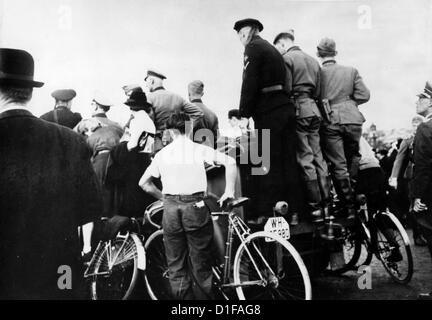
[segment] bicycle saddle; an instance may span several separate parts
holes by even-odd
[[[228,207],[232,209],[235,208],[240,207],[246,204],[250,199],[246,197],[240,197],[240,198],[233,200],[228,203]]]

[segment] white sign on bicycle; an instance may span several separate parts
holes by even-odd
[[[290,237],[290,228],[288,222],[282,217],[273,217],[268,219],[264,227],[264,231],[266,231],[277,234],[278,235],[287,241]],[[266,238],[266,242],[274,241],[274,240],[270,238]]]

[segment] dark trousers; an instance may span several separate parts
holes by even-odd
[[[318,177],[328,177],[328,172],[327,163],[324,161],[320,144],[320,136],[319,132],[321,124],[321,118],[317,116],[310,117],[301,119],[297,119],[297,124],[296,128],[297,134],[297,160],[303,171],[304,181],[310,181],[317,180]]]
[[[200,197],[191,197],[186,201],[177,198],[173,198],[166,196],[164,200],[164,211],[162,225],[164,232],[164,244],[168,266],[170,283],[174,299],[187,300],[195,299],[204,300],[213,298],[212,285],[212,254],[213,226],[210,213],[206,206],[199,208],[194,205],[203,199]],[[193,289],[192,273],[197,283],[200,288],[194,293]]]
[[[112,191],[105,185],[105,181],[106,177],[108,164],[110,153],[106,152],[107,153],[100,153],[93,157],[92,162],[93,168],[95,172],[101,188],[102,199],[103,203],[103,209],[102,216],[111,216],[112,210]]]
[[[432,203],[426,203],[428,207],[428,210],[423,212],[417,213],[415,212],[413,213],[416,220],[420,229],[420,231],[424,238],[426,239],[430,253],[432,259],[432,207]]]
[[[298,167],[296,159],[296,129],[295,108],[294,104],[287,104],[261,115],[254,117],[255,127],[258,131],[258,150],[266,150],[262,140],[263,129],[269,129],[270,139],[270,148],[269,150],[270,168],[260,168],[262,175],[251,175],[251,181],[254,190],[251,196],[251,207],[255,216],[272,216],[272,209],[277,202],[283,200],[288,202],[292,212],[296,212],[300,209],[301,195],[299,184],[300,180]]]
[[[359,150],[359,142],[362,132],[362,126],[357,124],[330,124],[332,125],[327,125],[322,128],[322,144],[324,156],[332,163],[333,169],[333,176],[338,180],[350,177],[355,177],[357,174],[359,161],[361,157]]]

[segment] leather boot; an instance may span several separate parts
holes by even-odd
[[[312,218],[312,222],[317,223],[323,222],[322,212],[320,204],[321,202],[321,196],[318,182],[317,180],[314,180],[310,181],[306,181],[307,196],[307,200],[308,208],[310,211]]]
[[[321,204],[323,211],[324,217],[325,219],[329,218],[330,215],[329,210],[329,206],[331,202],[331,195],[330,191],[331,181],[329,176],[325,177],[324,177],[319,176],[318,179],[319,186],[321,193]]]
[[[340,192],[339,196],[346,210],[347,214],[347,219],[351,220],[355,218],[355,212],[356,214],[355,205],[354,192],[351,186],[350,180],[347,176],[347,178],[334,180],[338,186],[336,189]]]

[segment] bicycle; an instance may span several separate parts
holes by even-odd
[[[149,226],[152,232],[157,229],[163,206],[161,201],[156,201],[146,209],[143,220],[132,218],[119,218],[122,220],[116,231],[105,240],[99,241],[96,249],[84,274],[84,279],[90,279],[91,300],[126,300],[130,298],[136,287],[140,273],[145,271],[147,261],[143,243],[149,232],[146,232],[145,227]],[[102,221],[108,221],[108,218],[102,218]]]
[[[215,260],[212,268],[215,288],[221,299],[229,299],[233,297],[234,290],[239,300],[270,299],[287,299],[310,300],[312,296],[312,292],[309,275],[301,257],[293,246],[277,232],[285,232],[288,239],[287,229],[273,229],[273,232],[265,231],[252,232],[246,224],[233,210],[242,206],[250,199],[240,198],[230,203],[228,211],[215,212],[211,213],[213,219],[228,217],[228,231],[223,261]],[[145,281],[149,295],[153,300],[167,299],[171,298],[169,286],[169,273],[166,260],[163,239],[163,230],[158,230],[146,240],[145,248],[147,255],[147,266],[145,274]],[[270,221],[286,226],[282,222],[282,216]],[[234,240],[239,244],[233,261]]]
[[[367,206],[366,197],[363,195],[358,196],[359,207],[355,224],[345,231],[349,236],[345,237],[346,241],[343,245],[344,254],[348,261],[344,267],[333,271],[337,273],[343,273],[350,270],[356,270],[359,265],[369,265],[374,255],[380,260],[388,274],[398,283],[406,284],[411,280],[413,272],[413,261],[409,237],[404,228],[397,218],[390,211],[370,213]],[[367,255],[365,261],[359,264],[361,256],[362,248],[366,249]],[[398,255],[397,259],[393,258]]]

